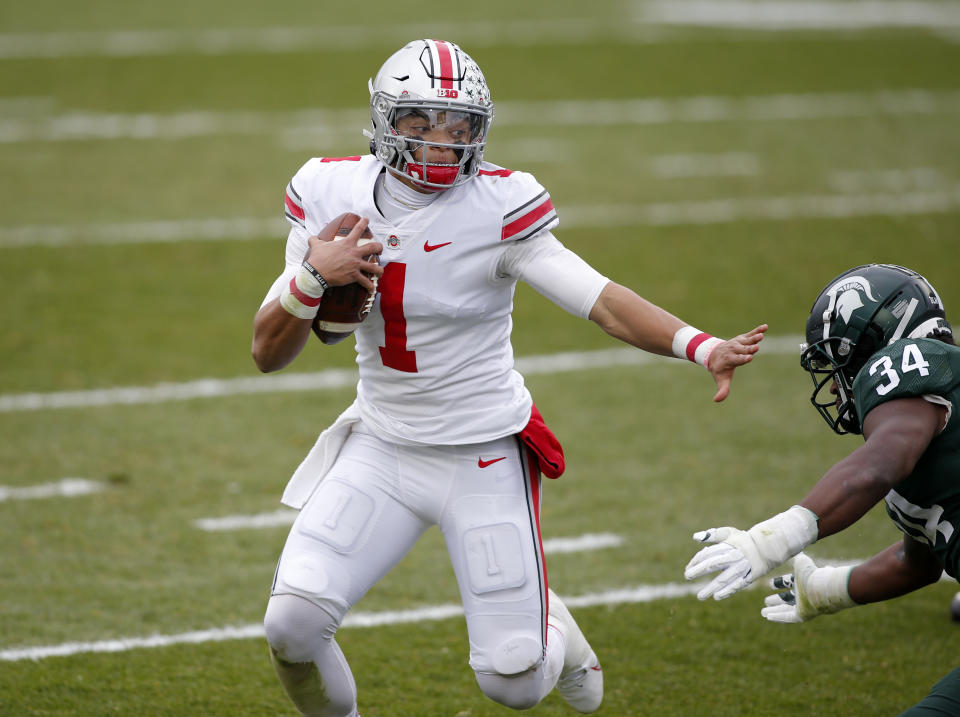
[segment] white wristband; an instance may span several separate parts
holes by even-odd
[[[706,368],[708,364],[710,354],[717,345],[722,344],[723,340],[712,336],[691,326],[684,326],[675,333],[672,344],[672,351],[674,356],[695,362]]]
[[[850,596],[848,587],[850,576],[854,566],[837,567],[827,566],[818,568],[809,574],[803,586],[802,599],[808,603],[807,607],[813,610],[815,615],[836,613],[841,610],[858,605]],[[800,591],[797,591],[798,608],[801,598]]]
[[[792,557],[817,540],[818,534],[818,525],[817,516],[810,510],[799,505],[795,505],[786,511],[753,526],[748,532],[757,552],[758,565],[751,559],[752,566],[758,568],[756,578]]]
[[[301,319],[313,319],[316,315],[325,288],[318,279],[315,270],[311,272],[306,266],[301,266],[298,272],[283,289],[279,301],[282,307],[289,313]]]

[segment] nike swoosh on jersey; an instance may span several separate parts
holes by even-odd
[[[430,245],[428,241],[425,241],[423,246],[424,252],[430,252],[435,250],[446,246],[452,244],[452,242],[448,242],[432,245]]]
[[[485,468],[495,463],[505,459],[507,457],[504,456],[485,461],[482,457],[478,457],[478,468]]]

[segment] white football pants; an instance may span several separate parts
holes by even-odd
[[[431,525],[438,525],[444,536],[464,607],[470,645],[470,664],[485,695],[516,710],[534,706],[554,687],[562,667],[564,647],[559,632],[547,626],[547,583],[540,536],[540,476],[535,463],[517,438],[509,437],[486,443],[460,446],[406,446],[383,441],[360,424],[350,435],[333,468],[298,515],[281,555],[265,619],[266,634],[281,681],[302,714],[326,717],[356,716],[356,690],[350,669],[333,637],[346,614],[378,580],[397,564]]]

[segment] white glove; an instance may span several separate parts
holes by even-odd
[[[818,535],[816,516],[806,508],[797,505],[744,531],[731,527],[714,528],[693,534],[694,540],[716,544],[702,549],[690,560],[685,569],[685,579],[693,580],[713,572],[721,573],[697,594],[698,599],[705,600],[712,596],[716,600],[722,600],[741,590],[815,541]]]
[[[761,615],[770,621],[782,623],[802,623],[823,614],[831,614],[856,605],[848,593],[848,581],[854,566],[840,567],[817,567],[813,560],[801,552],[793,560],[793,574],[774,578],[771,582],[772,587],[787,591],[765,597],[765,606],[761,611]]]

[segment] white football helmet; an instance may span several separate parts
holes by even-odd
[[[476,175],[482,160],[486,139],[494,114],[494,109],[484,76],[475,62],[454,43],[425,39],[411,42],[390,57],[369,84],[373,132],[365,131],[370,140],[370,151],[394,174],[411,178],[421,187],[439,191],[463,184]],[[413,134],[402,135],[396,128],[397,120],[414,113],[428,122],[431,128],[441,128],[466,120],[470,130],[467,142],[443,143],[430,141]],[[452,164],[427,163],[428,147],[454,150],[459,160]],[[420,160],[414,159],[414,153],[421,148]]]

